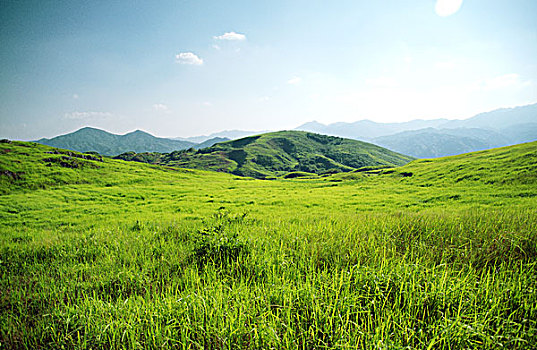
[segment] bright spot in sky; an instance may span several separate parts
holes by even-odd
[[[460,8],[462,4],[463,0],[437,0],[435,8],[436,13],[440,16],[444,17],[452,15],[456,13]]]

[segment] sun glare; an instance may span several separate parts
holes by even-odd
[[[436,13],[440,16],[444,17],[452,15],[456,13],[460,8],[462,4],[462,0],[437,0],[435,8]]]

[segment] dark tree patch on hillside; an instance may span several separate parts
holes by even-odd
[[[229,151],[228,156],[229,158],[237,163],[239,167],[243,165],[246,159],[247,154],[245,151],[241,150],[234,150],[230,152]]]
[[[260,136],[249,136],[251,137],[247,137],[237,140],[231,141],[231,143],[232,147],[236,148],[243,147],[256,141]]]
[[[318,143],[325,145],[331,144],[333,145],[337,145],[341,144],[342,139],[338,137],[334,137],[325,135],[316,134],[312,133],[308,133],[307,136],[310,139]]]
[[[260,165],[262,166],[266,166],[270,167],[274,165],[274,160],[272,157],[265,155],[258,155],[254,160],[255,163]]]
[[[8,170],[0,170],[0,175],[8,177],[11,180],[19,180],[24,173],[25,172],[15,172]]]
[[[59,157],[55,157],[45,158],[41,161],[47,163],[47,166],[52,166],[52,164],[56,164],[62,167],[74,169],[80,168],[84,166],[87,166],[95,168],[99,167],[95,164],[90,162],[85,161],[81,161],[75,158],[68,156],[63,156]]]
[[[54,151],[45,152],[45,153],[50,154],[58,154],[65,155],[69,157],[79,158],[81,159],[97,161],[102,162],[102,157],[94,152],[91,153],[93,154],[81,154],[69,151],[54,150]]]
[[[289,154],[293,154],[296,153],[296,147],[294,143],[287,139],[286,138],[278,137],[279,138],[274,138],[269,142],[276,146],[280,148],[285,152]]]

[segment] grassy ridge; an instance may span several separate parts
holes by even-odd
[[[323,179],[262,181],[236,177],[229,174],[172,169],[107,159],[101,161],[70,157],[95,166],[65,167],[59,162],[43,162],[43,158],[67,156],[47,153],[54,149],[28,144],[0,144],[2,174],[19,173],[18,179],[3,174],[0,203],[0,342],[7,348],[372,348],[532,348],[537,340],[536,258],[537,254],[535,178],[524,174],[535,172],[536,143],[431,161],[416,161],[397,169],[339,174]]]
[[[407,163],[414,158],[396,153],[375,145],[359,141],[315,134],[299,131],[280,131],[219,143],[211,147],[196,151],[178,151],[167,154],[145,153],[139,154],[131,153],[120,155],[120,159],[197,169],[207,169],[228,172],[238,175],[259,178],[272,178],[284,175],[290,172],[306,172],[312,174],[320,174],[330,172],[348,172],[366,166],[399,166]]]

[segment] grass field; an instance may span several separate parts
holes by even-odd
[[[0,144],[0,349],[101,349],[145,349],[149,348],[210,349],[260,348],[265,349],[466,349],[533,349],[537,341],[537,142],[437,160],[416,160],[401,168],[353,172],[309,179],[254,180],[221,173],[180,169],[107,159],[84,159],[79,153],[60,152],[43,145],[13,142]]]

